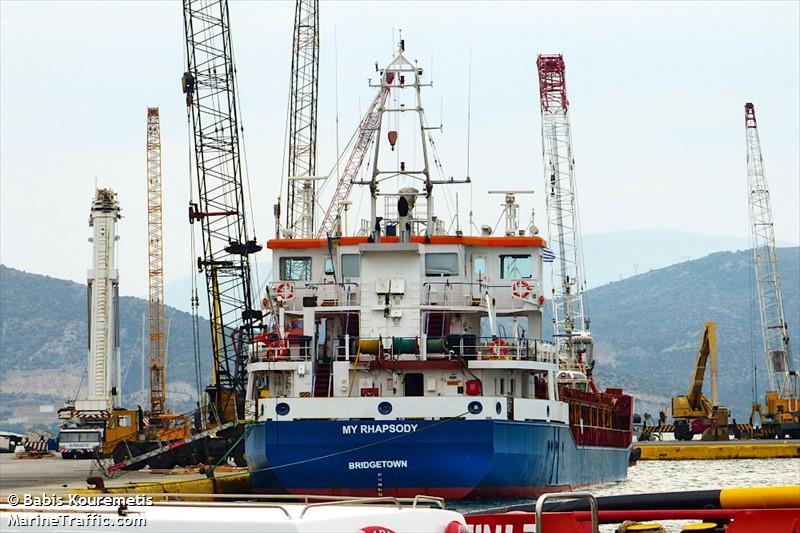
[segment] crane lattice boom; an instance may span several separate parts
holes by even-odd
[[[567,95],[565,83],[565,65],[562,55],[540,55],[537,60],[540,89],[540,98],[546,201],[548,217],[550,244],[555,253],[553,272],[553,310],[554,334],[560,339],[569,338],[574,331],[589,331],[589,320],[584,315],[583,292],[584,288],[577,200]]]
[[[288,182],[286,223],[293,236],[299,238],[311,238],[314,233],[314,212],[315,192],[314,181],[297,179],[304,177],[314,177],[316,170],[317,113],[319,54],[318,12],[319,0],[297,0],[296,5],[293,44],[291,87],[290,93]]]
[[[148,319],[149,343],[150,393],[150,416],[158,415],[166,412],[166,386],[165,351],[163,259],[162,222],[162,173],[159,108],[150,106],[147,110],[147,140],[146,144],[147,158],[148,223],[149,287]]]
[[[764,169],[754,105],[748,102],[745,106],[745,125],[747,148],[747,166],[752,247],[762,329],[763,345],[770,388],[782,397],[786,397],[790,392],[790,365],[789,336],[783,308],[777,260],[770,195]]]
[[[228,5],[224,0],[183,0],[187,61],[187,71],[183,76],[183,89],[191,116],[197,185],[198,203],[190,203],[190,221],[201,223],[204,255],[197,260],[198,267],[206,276],[212,332],[212,347],[214,356],[213,385],[208,391],[215,397],[220,416],[227,420],[234,416],[229,399],[236,398],[237,411],[241,416],[247,376],[246,369],[247,348],[252,336],[252,322],[260,318],[261,312],[252,308],[249,256],[262,248],[249,238],[244,208],[245,202],[240,159],[240,130],[238,120],[237,97]]]
[[[390,90],[388,86],[380,89],[367,111],[359,126],[358,134],[352,151],[342,174],[337,183],[336,188],[322,220],[317,235],[318,239],[331,235],[335,229],[343,208],[343,201],[348,198],[355,179],[362,165],[373,137],[378,127],[381,117],[381,110],[385,105]]]

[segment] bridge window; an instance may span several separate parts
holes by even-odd
[[[452,276],[458,274],[458,253],[429,253],[425,255],[425,272],[426,276]]]
[[[531,255],[500,255],[501,279],[524,279],[532,277],[532,264]]]
[[[343,278],[360,278],[360,254],[341,254],[341,273]]]
[[[311,281],[311,269],[312,261],[310,257],[286,257],[280,259],[279,263],[280,269],[280,279],[284,281]]]
[[[473,267],[473,272],[476,278],[484,278],[486,275],[486,256],[482,255],[476,255],[472,257]]]

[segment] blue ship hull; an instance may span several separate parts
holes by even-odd
[[[577,447],[568,426],[554,423],[521,421],[448,419],[440,421],[422,420],[375,421],[306,420],[256,423],[252,426],[246,440],[246,452],[253,492],[371,496],[408,496],[427,494],[451,499],[536,496],[540,493],[626,479],[630,448]]]

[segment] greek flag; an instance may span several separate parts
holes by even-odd
[[[556,257],[554,252],[550,249],[546,247],[542,249],[542,258],[543,262],[548,263],[552,263]]]

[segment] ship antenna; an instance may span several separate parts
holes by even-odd
[[[470,175],[470,156],[471,122],[471,80],[472,58],[472,49],[469,50],[468,69],[468,84],[467,107],[467,135],[466,158],[466,179],[469,183],[469,191],[470,195],[469,202],[470,207],[469,214],[469,222],[470,228],[477,229],[473,217],[473,187]]]

